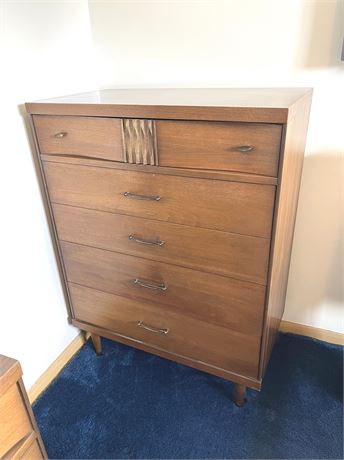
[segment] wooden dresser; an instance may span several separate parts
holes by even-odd
[[[37,149],[37,161],[44,187],[71,323],[83,330],[91,332],[96,351],[101,352],[101,335],[230,380],[235,383],[235,403],[244,404],[246,386],[259,390],[284,309],[292,241],[312,91],[308,89],[289,89],[203,89],[107,90],[25,104],[30,116]]]
[[[19,362],[13,359],[0,355],[0,458],[8,460],[35,460],[46,459],[47,455],[36,423],[34,417],[22,380],[22,372]]]

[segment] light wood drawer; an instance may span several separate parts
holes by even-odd
[[[232,277],[262,284],[266,284],[270,241],[265,239],[234,234],[218,231],[156,221],[62,205],[53,205],[56,224],[59,239],[154,260]]]
[[[236,171],[271,176],[277,176],[282,127],[278,125],[270,124],[245,123],[181,121],[156,121],[156,127],[159,157],[159,165],[174,167],[211,169]]]
[[[240,332],[260,337],[263,318],[265,287],[257,284],[245,282],[211,274],[113,252],[98,249],[65,242],[60,242],[68,281],[118,295],[141,301],[152,302],[162,305],[169,311],[177,312],[214,324],[225,326]]]
[[[1,416],[0,437],[0,459],[17,443],[23,438],[32,432],[32,426],[19,390],[17,384],[13,384],[0,398],[0,412]]]
[[[59,203],[164,221],[249,235],[270,238],[275,190],[274,186],[205,179],[200,179],[127,171],[120,171],[111,169],[49,162],[43,162],[51,201],[55,203]]]
[[[35,440],[28,449],[24,452],[20,458],[22,460],[36,460],[43,459],[43,456],[39,447],[37,440]]]
[[[114,118],[88,117],[62,116],[53,116],[35,115],[33,118],[38,140],[40,150],[41,154],[62,155],[79,156],[118,161],[123,161],[123,153],[121,127],[121,120]]]
[[[258,370],[260,338],[229,331],[225,328],[220,327],[165,310],[164,308],[76,285],[70,283],[70,289],[75,316],[78,320],[89,323],[173,353],[207,363],[220,368],[255,378]]]

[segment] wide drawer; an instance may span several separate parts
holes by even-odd
[[[162,305],[169,311],[186,314],[191,317],[230,328],[236,331],[257,336],[261,336],[265,291],[265,287],[257,284],[250,283],[189,269],[122,254],[65,242],[60,242],[68,281],[118,295],[141,301],[152,302]]]
[[[141,257],[152,260],[180,265],[186,267],[233,277],[266,285],[270,241],[266,239],[228,233],[220,231],[198,228],[110,213],[56,204],[53,207],[59,240],[63,240]]]
[[[159,165],[174,167],[211,169],[236,171],[277,177],[282,128],[281,125],[268,124],[244,123],[181,121],[156,121],[156,127],[159,157]]]
[[[169,352],[209,364],[227,370],[255,378],[257,377],[259,357],[260,341],[258,337],[232,332],[223,327],[219,327],[208,323],[196,320],[180,314],[176,314],[154,305],[75,285],[69,284],[75,318],[81,321],[92,324]]]
[[[32,432],[32,426],[23,401],[18,385],[14,383],[0,398],[0,411],[1,417],[0,440],[0,458],[4,455],[17,443],[23,438]]]
[[[110,169],[50,162],[44,162],[44,166],[51,202],[124,214],[158,220],[255,236],[269,238],[271,231],[275,186],[182,177]]]
[[[120,119],[112,118],[90,117],[60,116],[55,116],[35,115],[33,118],[39,146],[41,154],[64,155],[87,157],[117,161],[124,161],[122,142],[121,123]]]

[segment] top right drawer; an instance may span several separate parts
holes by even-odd
[[[156,121],[156,129],[160,166],[203,169],[223,170],[248,173],[276,177],[277,175],[282,129],[282,125],[272,124],[217,122],[189,121],[165,121]]]

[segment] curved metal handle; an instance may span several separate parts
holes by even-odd
[[[165,284],[161,283],[157,283],[144,281],[137,278],[132,282],[136,285],[138,285],[144,288],[155,290],[165,291],[167,290],[167,286]]]
[[[54,136],[54,137],[59,139],[62,138],[66,137],[67,136],[67,132],[58,132],[60,133],[56,133]]]
[[[138,237],[133,234],[130,234],[128,238],[129,240],[134,241],[138,243],[150,245],[154,245],[161,246],[165,244],[165,242],[160,240],[155,240],[143,239]]]
[[[236,149],[241,152],[244,153],[248,153],[254,150],[254,147],[250,145],[244,145],[242,146],[238,146]]]
[[[158,195],[142,195],[129,192],[124,192],[123,195],[124,196],[131,199],[141,200],[152,201],[160,201],[161,199],[162,198]]]
[[[137,324],[137,326],[154,333],[158,333],[164,335],[168,334],[170,330],[167,328],[157,328],[153,326],[146,324],[142,321],[138,321]]]

